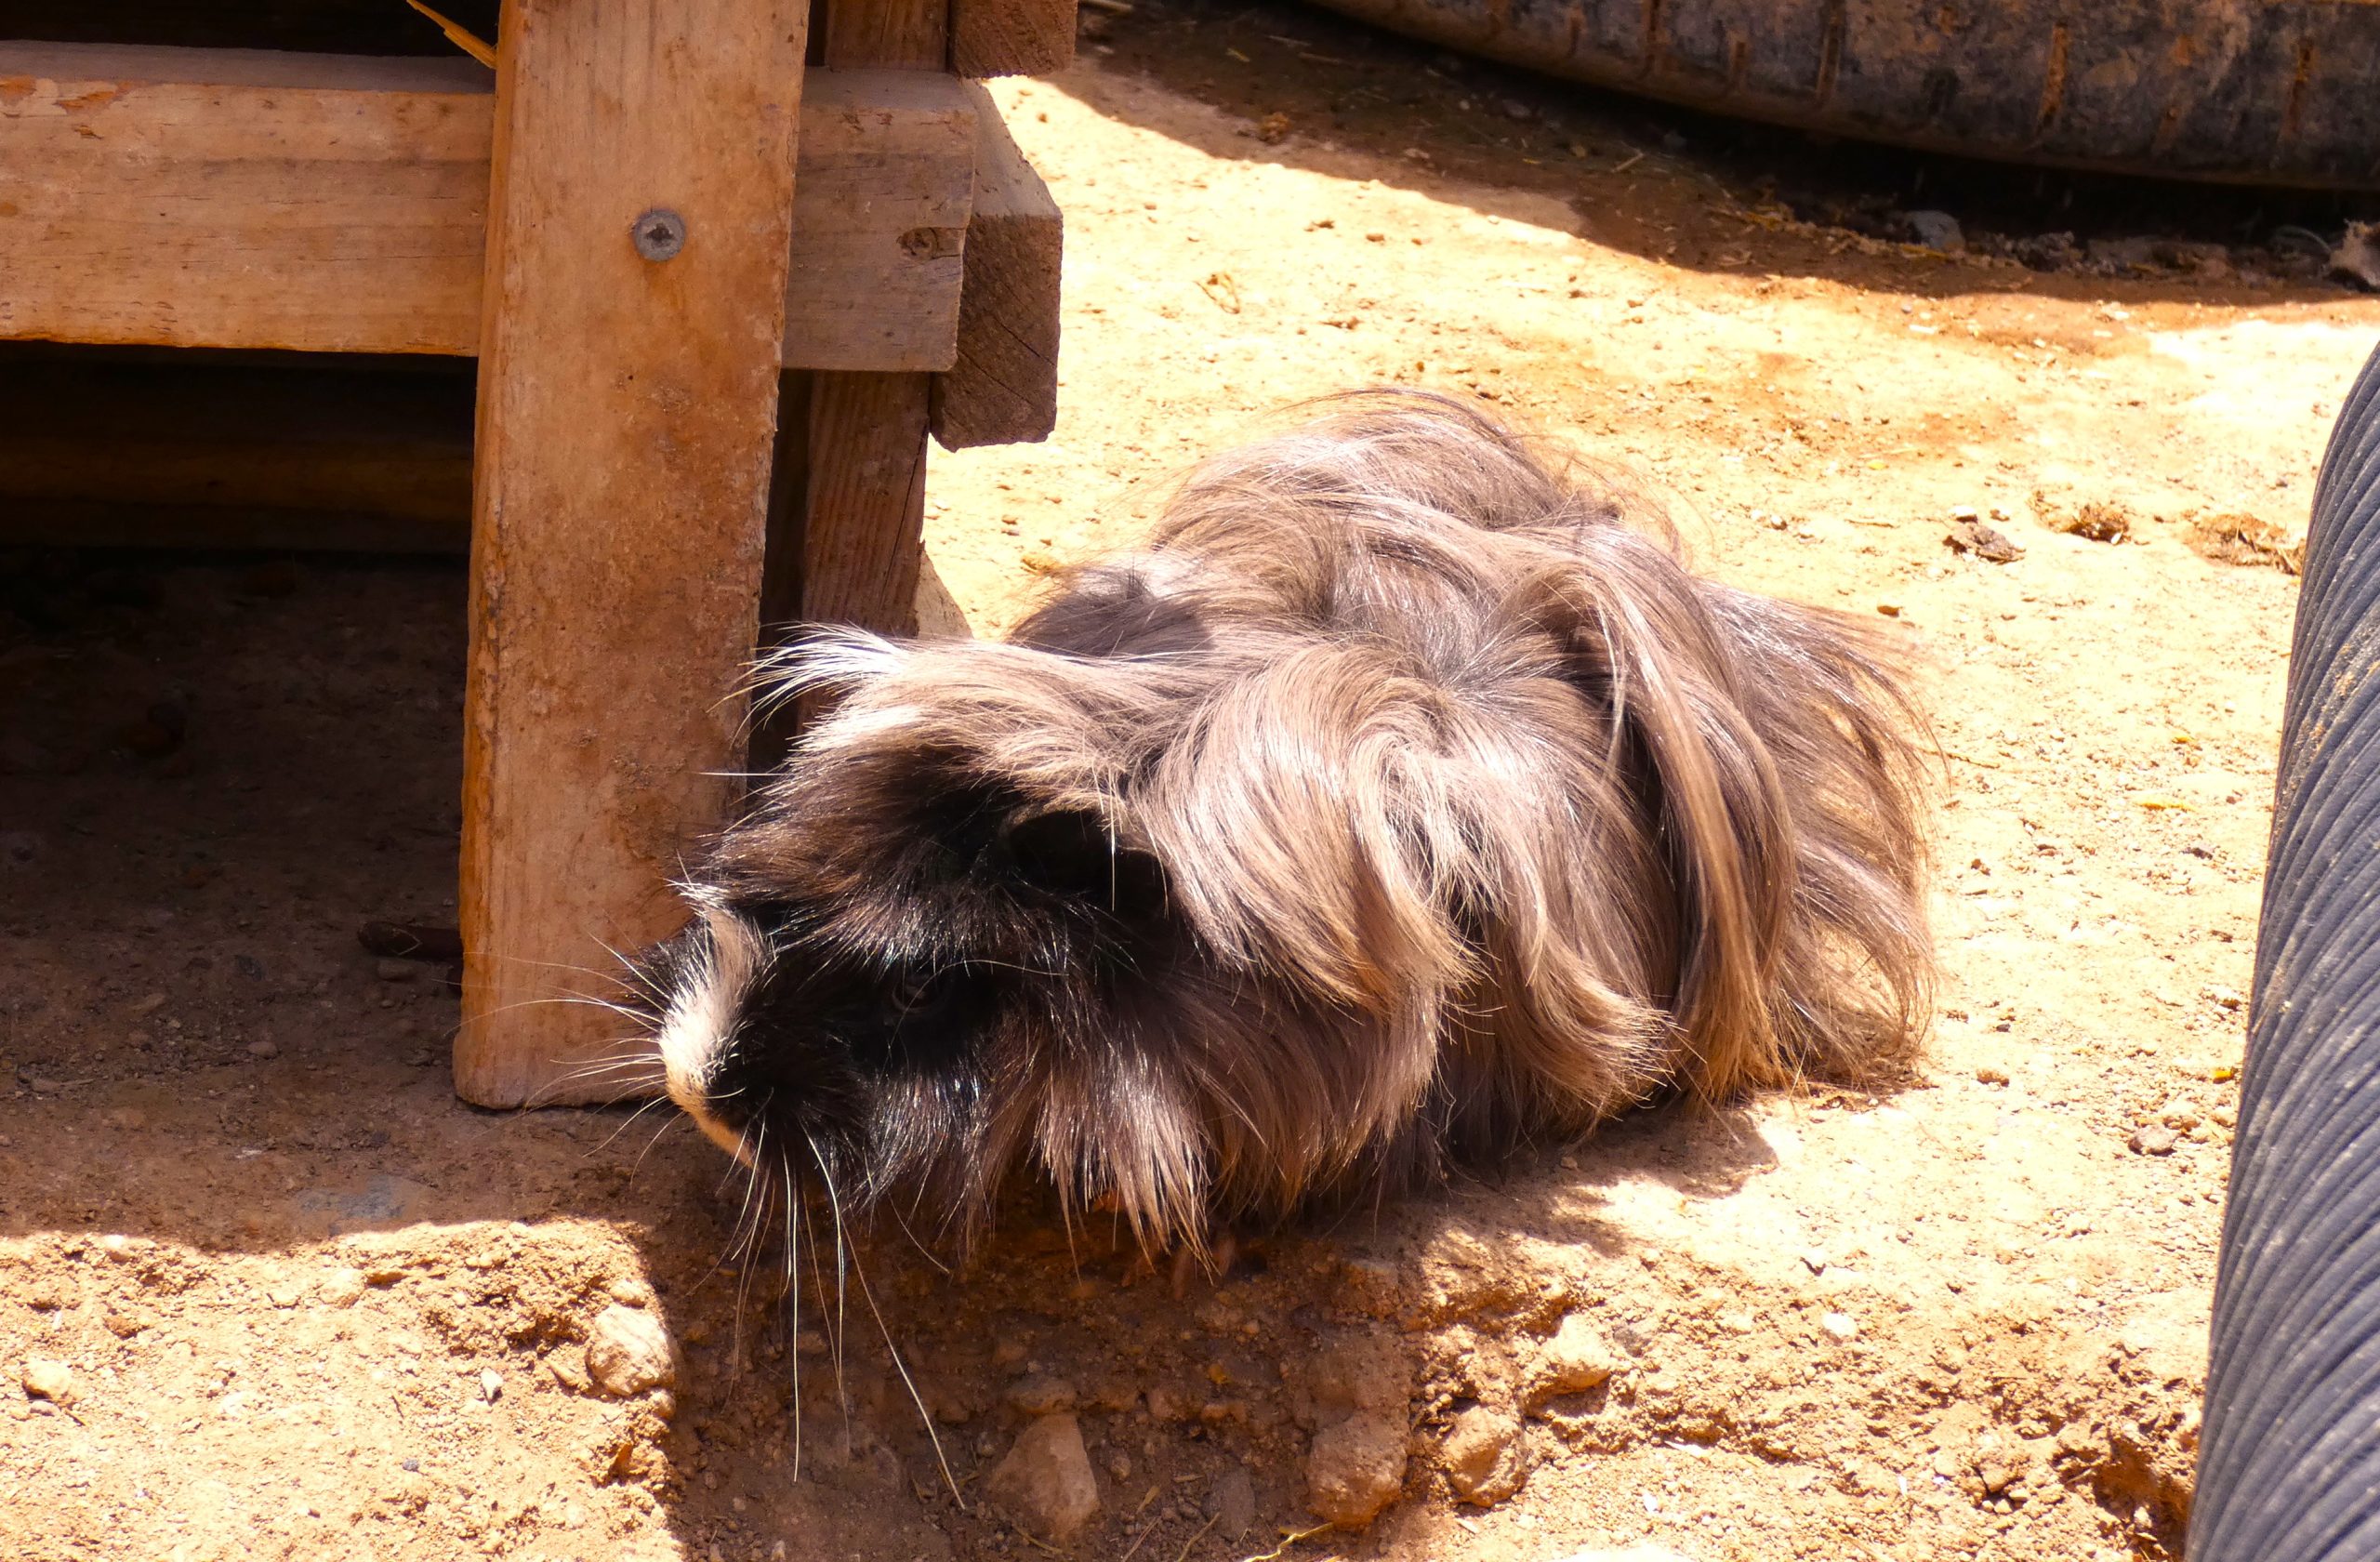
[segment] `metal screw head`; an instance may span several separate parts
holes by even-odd
[[[687,234],[686,224],[679,214],[667,208],[654,207],[640,215],[632,226],[632,241],[638,253],[648,261],[662,262],[675,258],[683,248]]]

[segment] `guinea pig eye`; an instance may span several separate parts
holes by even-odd
[[[947,1005],[957,994],[963,979],[963,967],[949,966],[935,970],[920,969],[898,973],[885,989],[886,1002],[896,1015],[907,1016],[932,1013]]]

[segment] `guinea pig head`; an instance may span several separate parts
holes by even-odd
[[[782,1165],[848,1204],[900,1196],[902,1205],[962,1236],[985,1211],[1003,1174],[1027,1157],[1064,1172],[1061,1185],[1166,1225],[1186,1216],[1196,1136],[1183,1101],[1116,1021],[1136,975],[1179,959],[1166,873],[1134,827],[1124,792],[1117,721],[1047,656],[1000,645],[947,649],[937,656],[857,636],[810,645],[792,667],[786,688],[840,685],[845,701],[810,733],[681,888],[694,914],[682,933],[647,957],[644,986],[670,1094],[721,1146],[755,1167]]]

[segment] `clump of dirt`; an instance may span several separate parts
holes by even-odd
[[[2185,519],[2186,534],[2191,547],[2202,556],[2224,564],[2245,567],[2270,567],[2294,576],[2302,571],[2305,545],[2302,537],[2294,538],[2279,526],[2258,517],[2242,513],[2223,513],[2211,516],[2194,516]]]
[[[2113,544],[2130,540],[2134,534],[2135,517],[2122,505],[2103,500],[2087,500],[2067,509],[2036,491],[2032,502],[2035,513],[2049,529],[2096,542]]]

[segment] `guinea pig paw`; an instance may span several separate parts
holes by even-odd
[[[1178,1302],[1185,1298],[1195,1278],[1203,1277],[1210,1290],[1228,1275],[1238,1254],[1237,1235],[1227,1226],[1211,1230],[1205,1241],[1195,1244],[1186,1243],[1174,1250],[1170,1265],[1170,1287],[1172,1299]]]

